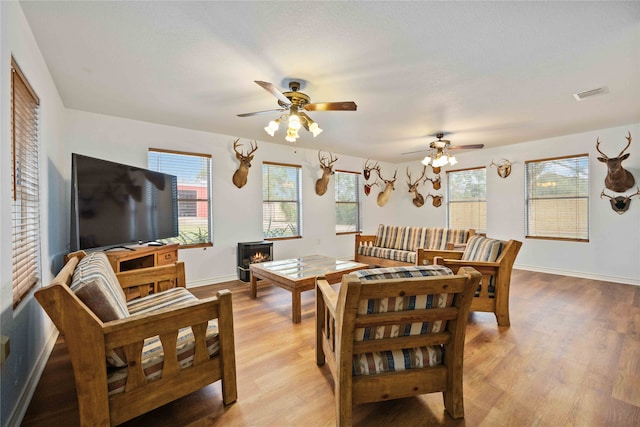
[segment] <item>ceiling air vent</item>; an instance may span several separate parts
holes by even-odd
[[[601,87],[599,88],[598,88],[573,94],[574,98],[578,101],[581,101],[589,97],[600,95],[607,93],[607,88],[605,87]]]

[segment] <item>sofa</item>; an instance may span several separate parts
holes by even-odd
[[[375,235],[363,235],[357,234],[355,238],[355,261],[373,266],[388,267],[415,265],[417,260],[416,252],[419,247],[430,250],[433,258],[439,255],[431,251],[447,250],[452,247],[466,243],[470,236],[474,234],[474,229],[432,228],[426,227],[394,226],[380,224]]]
[[[116,274],[103,252],[86,253],[79,251],[71,254],[63,268],[50,285],[38,290],[35,297],[64,337],[72,364],[76,386],[81,426],[102,426],[117,425],[190,393],[218,380],[222,381],[222,397],[224,404],[233,403],[237,397],[235,357],[231,293],[227,290],[218,291],[216,298],[199,299],[182,286],[128,301]],[[184,267],[177,264],[137,269],[140,285],[148,282],[150,277],[184,283]],[[126,286],[136,286],[136,274],[126,273]]]

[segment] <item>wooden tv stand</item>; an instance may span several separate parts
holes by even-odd
[[[105,252],[114,271],[117,273],[144,268],[173,264],[178,261],[178,243],[175,243],[162,246],[149,246],[145,244],[126,246],[135,250],[121,249],[112,249]],[[159,292],[177,286],[173,281],[165,281],[161,282],[149,282],[149,293]],[[126,296],[128,300],[144,295],[135,294],[131,294]]]

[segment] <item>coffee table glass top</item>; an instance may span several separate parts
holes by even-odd
[[[363,265],[352,261],[345,261],[333,258],[317,255],[311,255],[298,258],[274,261],[253,264],[249,267],[258,267],[271,272],[294,279],[301,279],[344,270],[355,269]]]

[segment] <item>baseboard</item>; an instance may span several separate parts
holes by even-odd
[[[59,335],[58,331],[55,327],[51,327],[52,331],[47,341],[43,347],[26,384],[18,400],[18,404],[14,408],[8,420],[7,425],[8,427],[15,426],[20,426],[35,392],[36,388],[45,368],[52,351]]]
[[[535,266],[525,265],[516,263],[513,268],[518,269],[536,272],[546,273],[595,280],[640,286],[640,279],[596,274],[580,272],[579,271],[565,270],[549,268],[542,268]]]

